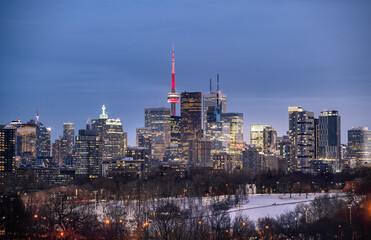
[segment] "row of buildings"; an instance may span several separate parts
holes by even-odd
[[[162,175],[174,172],[183,176],[186,170],[194,167],[221,170],[231,173],[237,169],[248,169],[255,173],[263,171],[321,173],[342,171],[342,169],[369,165],[371,160],[371,131],[366,128],[354,128],[348,131],[348,146],[341,144],[341,123],[338,111],[324,111],[316,118],[312,112],[299,107],[288,107],[289,130],[285,136],[277,136],[277,131],[269,124],[256,124],[250,126],[250,144],[244,142],[243,113],[227,112],[227,96],[220,91],[218,74],[216,90],[212,90],[210,78],[210,91],[204,95],[200,92],[182,92],[179,96],[175,89],[175,63],[173,49],[172,64],[172,86],[167,98],[171,107],[146,108],[144,112],[144,127],[136,128],[136,147],[127,147],[127,134],[123,129],[120,119],[109,119],[104,104],[101,115],[86,125],[86,129],[80,129],[75,137],[74,123],[63,123],[63,134],[51,145],[50,130],[40,123],[38,113],[35,119],[23,124],[20,120],[13,121],[9,124],[0,126],[0,174],[15,173],[21,177],[30,169],[38,169],[37,173],[47,179],[55,175],[56,182],[76,177],[83,178],[109,177],[119,175],[137,177],[149,174],[150,169],[157,168]],[[176,113],[176,106],[180,102],[180,117]]]

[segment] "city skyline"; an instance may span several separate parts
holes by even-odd
[[[84,129],[86,120],[99,117],[101,105],[105,104],[111,117],[121,119],[131,145],[135,145],[135,129],[144,125],[144,109],[152,107],[168,107],[167,98],[171,76],[171,47],[173,43],[177,51],[177,92],[196,91],[208,93],[210,76],[216,83],[216,74],[220,73],[221,91],[228,96],[228,111],[244,113],[245,141],[249,142],[250,124],[268,124],[275,128],[279,137],[288,131],[288,106],[301,106],[319,116],[322,110],[337,110],[342,118],[342,144],[347,142],[347,131],[358,126],[370,127],[371,114],[368,110],[370,101],[371,49],[367,43],[371,40],[370,2],[360,0],[351,3],[344,1],[316,1],[303,3],[299,6],[292,2],[276,5],[276,10],[269,9],[267,3],[255,2],[246,3],[237,1],[235,5],[221,2],[191,4],[144,4],[137,12],[135,4],[118,2],[89,4],[85,3],[45,3],[38,1],[17,3],[6,1],[1,2],[1,9],[8,9],[0,17],[1,42],[0,73],[1,82],[5,87],[0,90],[1,102],[0,109],[3,113],[0,118],[3,125],[18,118],[22,105],[22,123],[34,118],[38,110],[41,122],[47,127],[51,127],[52,141],[62,135],[64,122],[74,122],[76,130]],[[190,17],[185,16],[186,8],[191,12]]]

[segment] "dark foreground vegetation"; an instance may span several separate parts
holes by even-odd
[[[315,176],[299,174],[285,175],[274,175],[267,173],[252,177],[248,173],[238,172],[230,176],[222,173],[208,174],[195,172],[185,178],[175,176],[157,177],[153,176],[147,179],[137,180],[119,179],[99,179],[89,182],[40,190],[26,191],[17,185],[17,191],[11,190],[8,184],[3,185],[0,203],[0,239],[7,239],[368,239],[371,234],[371,175],[369,169],[362,169],[353,172],[322,176]],[[305,205],[298,205],[294,211],[285,213],[276,218],[261,217],[256,223],[248,219],[248,214],[231,213],[231,208],[238,209],[239,204],[248,201],[248,194],[243,184],[256,183],[258,193],[283,193],[289,195],[293,193],[305,194],[309,192],[332,191],[342,189],[346,181],[358,180],[364,183],[341,197],[330,195],[319,197]],[[206,196],[214,196],[212,201],[201,200]]]

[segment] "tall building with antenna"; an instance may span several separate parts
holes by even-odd
[[[212,91],[212,87],[211,80],[210,78],[210,90],[209,94],[204,94],[203,99],[203,126],[204,132],[206,129],[206,124],[209,122],[220,122],[220,117],[222,113],[226,113],[227,112],[226,107],[227,96],[226,95],[221,93],[219,85],[219,74],[217,74],[217,87],[216,91]]]
[[[175,69],[174,52],[174,47],[173,45],[172,63],[172,74],[171,72],[172,79],[172,87],[170,93],[169,93],[167,98],[169,103],[171,104],[171,116],[175,116],[176,114],[176,105],[179,101],[179,96],[175,89]]]

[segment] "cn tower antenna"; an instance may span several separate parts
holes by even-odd
[[[172,85],[170,93],[169,92],[167,99],[168,97],[168,103],[171,103],[171,116],[175,116],[176,114],[176,103],[180,102],[179,101],[179,96],[175,89],[175,66],[174,49],[174,44],[172,47],[172,70],[171,74],[172,78]]]

